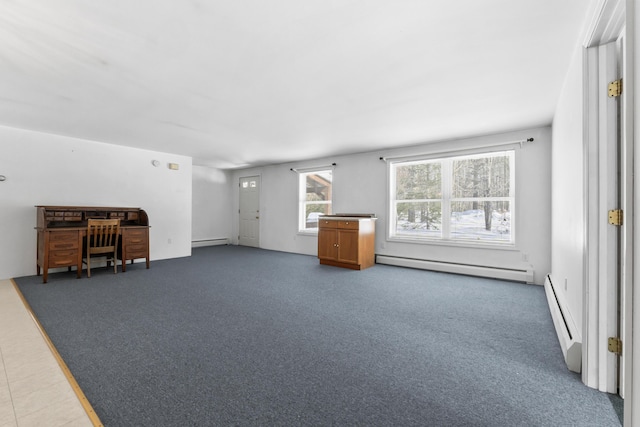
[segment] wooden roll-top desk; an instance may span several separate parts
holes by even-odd
[[[37,206],[37,276],[43,271],[43,283],[47,282],[49,269],[53,268],[77,266],[77,278],[81,278],[83,249],[83,239],[86,235],[87,229],[87,220],[92,218],[115,219],[120,219],[120,233],[118,258],[122,260],[122,271],[126,272],[126,261],[142,258],[146,258],[146,268],[149,268],[149,222],[147,214],[143,209],[126,207],[49,206]]]

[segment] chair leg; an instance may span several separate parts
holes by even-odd
[[[90,264],[90,260],[91,258],[88,254],[87,256],[87,277],[89,278],[91,277],[90,268],[91,270]]]
[[[117,274],[117,259],[115,253],[114,253],[113,257],[114,273],[115,274]]]

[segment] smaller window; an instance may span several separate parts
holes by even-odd
[[[318,170],[299,174],[299,231],[317,231],[318,225],[318,218],[322,215],[331,214],[332,210],[332,170]]]

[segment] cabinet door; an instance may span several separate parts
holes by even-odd
[[[325,229],[321,228],[318,233],[318,258],[336,260],[337,256],[338,249],[336,245],[337,243],[337,229]]]
[[[338,261],[343,262],[358,264],[358,246],[359,238],[357,230],[338,230]]]

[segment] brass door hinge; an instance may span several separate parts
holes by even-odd
[[[623,223],[623,211],[620,209],[616,209],[612,210],[609,210],[608,215],[608,220],[609,224],[617,226],[621,226]]]
[[[617,97],[621,95],[622,93],[622,79],[620,79],[609,83],[608,86],[608,96],[611,97]]]
[[[622,341],[620,338],[616,337],[609,337],[608,340],[608,351],[614,353],[618,355],[622,355]]]

